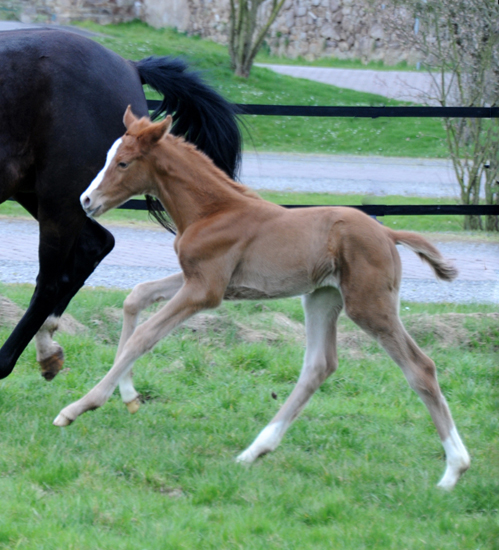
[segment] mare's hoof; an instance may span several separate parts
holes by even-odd
[[[47,381],[51,381],[59,372],[61,370],[64,363],[64,353],[61,347],[54,354],[40,361],[41,374]]]
[[[140,401],[139,397],[138,397],[133,400],[125,404],[128,410],[131,414],[135,414],[139,409],[141,404]]]

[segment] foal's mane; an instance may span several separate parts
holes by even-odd
[[[223,170],[219,168],[209,156],[182,136],[177,136],[172,133],[168,133],[163,137],[163,141],[167,140],[186,155],[195,157],[189,161],[191,165],[199,165],[207,174],[212,176],[209,180],[219,182],[224,184],[234,191],[244,196],[258,200],[262,200],[260,196],[255,191],[239,182],[237,182],[227,175]],[[171,233],[176,234],[176,229],[175,224],[168,213],[159,200],[152,196],[146,194],[146,205],[150,216]],[[151,123],[146,117],[142,117],[134,122],[129,133],[139,138],[142,134],[147,134],[151,127]],[[209,188],[205,191],[209,193]]]
[[[208,155],[199,149],[193,144],[180,136],[176,136],[172,134],[168,134],[166,137],[170,142],[174,143],[177,148],[182,150],[186,153],[195,157],[194,162],[202,167],[207,173],[212,175],[217,181],[222,182],[233,190],[244,196],[256,199],[263,200],[257,192],[245,185],[232,179],[222,170],[218,167]]]

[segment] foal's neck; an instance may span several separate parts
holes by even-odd
[[[156,155],[157,193],[159,199],[172,218],[179,232],[183,233],[188,226],[201,219],[232,207],[244,201],[261,198],[249,188],[234,181],[215,165],[211,159],[182,138],[169,135],[161,142]]]

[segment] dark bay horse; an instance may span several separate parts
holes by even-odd
[[[147,84],[165,96],[153,118],[163,113],[172,113],[175,121],[174,132],[195,143],[226,173],[233,177],[240,158],[241,138],[232,106],[193,73],[186,72],[185,62],[170,58],[149,58],[136,62],[127,61],[91,40],[70,32],[54,30],[25,30],[0,33],[0,203],[12,197],[39,221],[39,270],[34,293],[27,311],[0,351],[0,379],[8,376],[28,343],[36,335],[37,358],[41,365],[43,376],[50,381],[61,368],[64,358],[62,348],[51,339],[60,317],[70,301],[99,263],[114,247],[114,238],[106,229],[85,215],[78,199],[101,168],[111,145],[123,132],[123,112],[130,103],[137,115],[149,115],[142,85]]]
[[[343,308],[350,319],[379,343],[402,370],[409,384],[425,404],[433,420],[446,454],[447,468],[438,486],[450,490],[470,465],[469,455],[460,437],[438,383],[434,361],[425,355],[406,331],[399,316],[399,293],[402,269],[396,244],[403,244],[429,264],[439,279],[452,281],[458,272],[429,241],[415,233],[391,230],[354,208],[326,207],[287,209],[263,200],[250,189],[232,180],[191,144],[170,134],[171,116],[158,123],[135,117],[129,106],[123,118],[128,131],[111,147],[105,166],[81,197],[81,204],[89,216],[99,216],[134,196],[147,192],[157,197],[171,215],[177,229],[174,246],[182,271],[163,279],[137,285],[125,301],[123,328],[113,367],[101,381],[83,397],[63,409],[53,422],[58,426],[67,426],[83,413],[103,405],[117,386],[131,413],[139,408],[138,394],[130,377],[134,362],[181,323],[201,310],[216,307],[224,300],[273,299],[301,295],[305,312],[306,348],[302,370],[298,382],[283,406],[238,460],[248,463],[277,448],[286,431],[321,384],[338,368],[336,336],[338,317]],[[168,303],[138,327],[138,315],[146,306],[162,300]]]

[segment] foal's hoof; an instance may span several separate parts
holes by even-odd
[[[239,455],[235,459],[237,463],[243,464],[247,464],[248,465],[254,462],[258,457],[258,455],[255,456],[255,453],[251,452],[248,448],[247,450],[243,452]]]
[[[73,421],[73,420],[65,416],[61,413],[55,418],[54,422],[53,420],[53,425],[60,427],[65,427],[70,425]]]
[[[64,353],[61,347],[54,354],[42,360],[40,360],[41,374],[47,381],[51,381],[59,372],[64,364]]]
[[[136,397],[136,398],[126,404],[126,406],[128,410],[131,414],[135,414],[139,409],[141,404],[140,401],[139,397]]]

